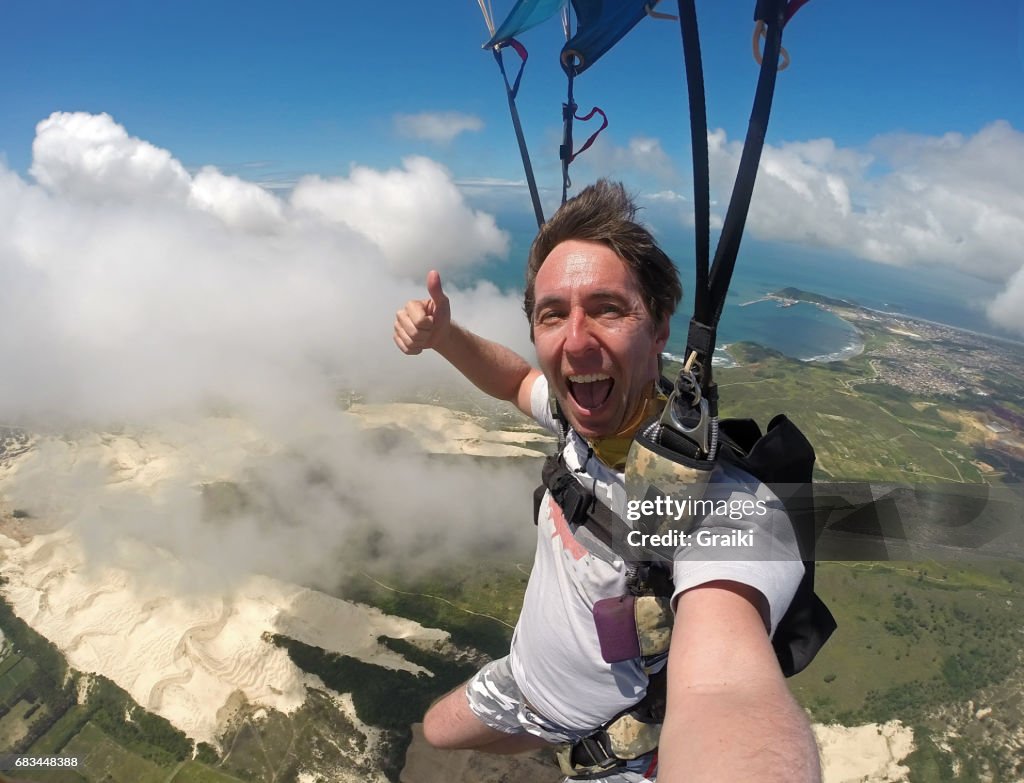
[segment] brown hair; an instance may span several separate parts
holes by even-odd
[[[677,271],[671,260],[658,245],[651,232],[635,221],[637,207],[621,183],[600,179],[566,202],[540,229],[530,249],[526,274],[526,288],[523,307],[530,324],[531,340],[533,336],[533,312],[535,305],[535,278],[543,262],[557,245],[567,240],[580,240],[600,243],[610,248],[631,270],[640,287],[644,305],[656,325],[673,314],[682,297],[682,288]]]

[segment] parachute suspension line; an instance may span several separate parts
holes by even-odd
[[[571,186],[571,179],[569,175],[569,166],[578,156],[591,147],[599,135],[608,125],[607,114],[599,107],[593,107],[589,113],[583,116],[576,114],[577,105],[574,100],[573,89],[575,74],[574,64],[583,63],[580,55],[572,50],[567,50],[563,55],[563,62],[566,66],[568,85],[567,100],[563,105],[563,140],[559,150],[563,175],[562,204],[566,203],[568,190]],[[573,119],[585,122],[591,120],[596,114],[602,117],[602,125],[594,132],[590,136],[578,150],[573,151]]]
[[[710,316],[707,298],[701,294],[709,289],[708,279],[710,258],[710,193],[706,106],[700,41],[694,0],[679,0],[679,19],[683,40],[684,60],[688,94],[693,172],[695,230],[695,265],[696,269],[694,318],[689,331],[694,332],[693,322],[704,323]],[[691,351],[687,361],[686,370],[690,370],[697,356],[695,351]],[[699,343],[700,353],[706,356],[712,351],[713,347]],[[692,333],[688,342],[695,342]]]
[[[652,2],[645,4],[644,9],[646,14],[651,18],[674,21],[679,20],[676,15],[654,11],[655,6],[661,1],[659,0],[654,0]]]
[[[574,99],[574,80],[576,75],[589,65],[583,54],[575,49],[564,48],[561,55],[561,64],[567,76],[567,98],[562,108],[563,122],[563,136],[559,151],[562,169],[562,204],[566,203],[568,192],[572,185],[568,167],[578,156],[591,147],[599,135],[608,125],[607,114],[599,107],[595,106],[583,117],[575,113],[578,107]],[[603,123],[578,150],[574,151],[573,130],[574,119],[584,122],[591,120],[596,115],[600,115]],[[569,9],[568,3],[562,10],[563,29],[568,42],[572,37]]]
[[[714,304],[713,325],[717,325],[725,303],[726,295],[737,256],[751,200],[770,115],[781,49],[782,30],[786,3],[779,0],[761,0],[758,4],[759,18],[767,24],[765,48],[746,137],[737,174],[711,271],[710,289],[711,300]]]
[[[516,98],[525,66],[528,58],[528,53],[524,46],[514,39],[509,39],[506,44],[498,44],[493,47],[493,53],[504,81],[510,113],[523,165],[538,228],[542,227],[545,221],[533,170],[520,119],[516,104]],[[510,84],[503,60],[502,51],[505,45],[512,47],[521,60],[520,67],[513,84]]]
[[[709,217],[707,129],[702,70],[694,0],[680,0],[680,22],[686,68],[691,118],[691,140],[694,158],[694,171],[697,272],[694,312],[687,339],[687,371],[695,373],[704,397],[710,402],[712,416],[716,415],[717,390],[713,382],[711,361],[716,339],[716,332],[739,249],[758,168],[770,112],[781,49],[781,36],[788,8],[785,0],[758,0],[754,20],[765,23],[766,33],[765,49],[746,137],[736,178],[712,265],[707,269],[709,246]]]
[[[567,66],[567,98],[562,107],[563,123],[563,137],[559,150],[562,172],[562,186],[561,203],[566,204],[568,189],[572,186],[569,174],[569,166],[572,161],[573,135],[573,123],[577,106],[573,97],[573,89],[575,74],[575,62],[567,62],[567,54],[574,58],[574,54],[566,52],[563,56],[563,61]]]
[[[583,57],[574,51],[567,49],[562,52],[561,59],[562,66],[567,76],[567,98],[562,107],[563,125],[563,136],[559,151],[562,173],[562,183],[561,204],[566,204],[568,191],[571,186],[569,170],[573,155],[573,123],[577,106],[574,100],[573,92],[574,80],[577,68],[583,64]],[[563,7],[561,17],[564,35],[567,45],[572,36],[570,4],[568,3]]]
[[[495,27],[493,19],[493,11],[491,5],[490,0],[477,0],[486,25],[491,36],[493,37],[495,32]]]

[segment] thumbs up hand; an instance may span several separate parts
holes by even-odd
[[[394,340],[399,349],[407,355],[417,355],[427,348],[436,348],[446,336],[451,326],[450,302],[443,290],[439,273],[433,269],[427,276],[427,291],[430,298],[409,300],[402,309],[397,312],[394,327]]]

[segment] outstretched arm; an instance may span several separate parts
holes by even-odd
[[[776,660],[762,617],[768,613],[764,597],[752,588],[729,580],[703,584],[679,596],[668,664],[668,708],[661,736],[659,783],[742,781],[754,783],[820,783],[821,775],[817,748],[807,717],[789,691]]]
[[[397,313],[394,328],[394,342],[407,355],[415,355],[430,347],[446,359],[479,389],[496,398],[511,402],[527,415],[531,415],[530,393],[534,382],[541,373],[508,347],[485,339],[451,321],[450,301],[443,291],[439,273],[432,270],[427,277],[428,299],[411,300]]]

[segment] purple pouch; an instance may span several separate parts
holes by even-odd
[[[619,662],[639,657],[641,653],[634,612],[635,597],[630,595],[602,599],[596,602],[592,611],[599,639],[602,656],[605,662],[610,663]]]

